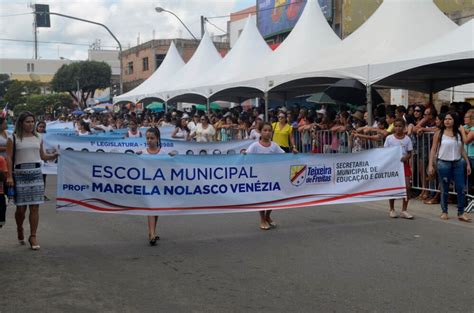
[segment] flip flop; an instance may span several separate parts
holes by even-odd
[[[271,228],[271,226],[260,226],[260,229],[263,230],[270,230]]]
[[[276,228],[277,226],[278,225],[274,222],[268,222],[268,224],[269,224],[271,228]]]

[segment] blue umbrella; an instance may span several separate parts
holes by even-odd
[[[84,111],[80,110],[75,110],[77,111],[73,111],[72,114],[75,115],[83,115],[84,113]]]

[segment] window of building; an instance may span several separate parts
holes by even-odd
[[[128,75],[133,74],[133,62],[128,62],[128,68],[127,73],[130,74]]]
[[[156,64],[155,70],[158,69],[164,60],[166,56],[166,54],[156,54],[155,57],[155,66]]]
[[[34,72],[34,63],[27,63],[27,72]]]
[[[143,71],[148,71],[149,69],[149,61],[148,57],[146,57],[142,59],[143,69]]]

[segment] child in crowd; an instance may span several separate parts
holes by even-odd
[[[260,135],[260,140],[252,143],[246,151],[247,154],[265,154],[282,153],[286,153],[279,145],[272,141],[273,131],[273,126],[269,123],[264,123]],[[270,216],[272,211],[270,210],[260,211],[260,230],[268,230],[272,228],[276,227],[276,223],[274,223]]]
[[[131,118],[128,125],[129,129],[125,135],[125,138],[141,138],[142,136],[142,135],[138,128],[138,122],[133,118]]]
[[[412,175],[411,169],[409,163],[412,153],[413,149],[413,145],[411,139],[405,133],[405,121],[400,118],[396,118],[393,124],[393,134],[387,136],[384,147],[402,146],[402,157],[400,161],[404,163],[405,181],[407,192],[407,197],[403,198],[402,210],[399,216],[406,219],[412,219],[415,217],[407,211],[408,201],[408,191],[410,184],[410,178]],[[389,204],[390,208],[389,215],[392,218],[397,218],[398,216],[394,208],[395,199],[390,199]]]

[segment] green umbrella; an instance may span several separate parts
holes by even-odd
[[[160,112],[164,110],[164,106],[163,103],[157,102],[153,102],[146,106],[146,110],[147,109],[154,112]]]
[[[220,110],[221,108],[218,103],[214,102],[213,101],[210,105],[210,108],[213,110]],[[203,104],[197,104],[196,107],[197,111],[198,110],[206,111],[207,110],[207,106]]]

